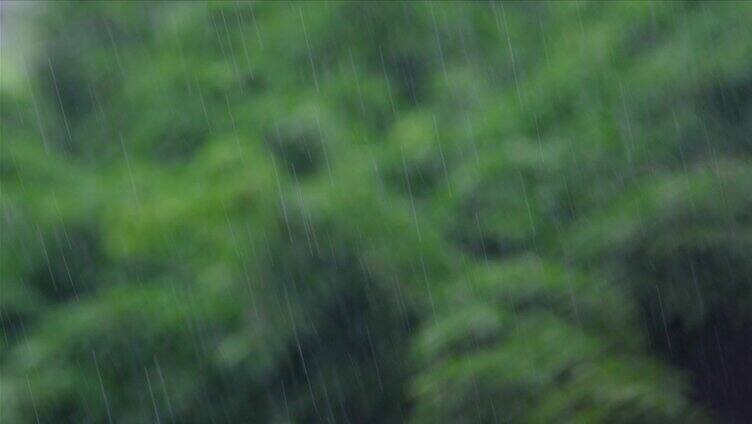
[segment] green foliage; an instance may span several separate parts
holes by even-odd
[[[102,3],[6,6],[0,79],[1,276],[0,307],[0,422],[625,422],[699,422],[743,417],[749,400],[700,391],[708,374],[722,371],[749,383],[752,291],[752,168],[749,132],[752,127],[752,8],[749,4],[679,3],[253,3]],[[716,357],[706,351],[707,339],[724,346]]]

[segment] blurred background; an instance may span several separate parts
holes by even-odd
[[[622,423],[750,422],[752,409],[752,6],[741,2],[382,2],[234,2],[197,3],[1,3],[0,149],[0,421],[4,423],[278,423],[595,422]]]

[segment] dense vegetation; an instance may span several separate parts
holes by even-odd
[[[8,7],[3,23],[18,28],[3,40],[0,98],[2,204],[0,322],[0,422],[44,422],[629,422],[640,423],[742,421],[752,415],[752,11],[749,3],[299,3],[255,4],[236,2],[203,4],[91,3]]]

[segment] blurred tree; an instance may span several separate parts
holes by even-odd
[[[15,422],[494,422],[668,422],[743,421],[752,414],[751,364],[752,165],[750,161],[752,46],[752,6],[739,3],[311,3],[96,3],[4,6],[0,82],[1,276],[0,421]]]

